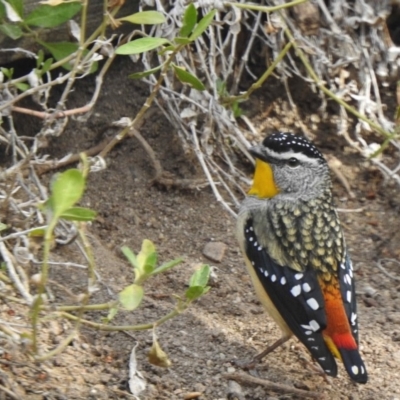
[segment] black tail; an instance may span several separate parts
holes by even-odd
[[[346,370],[351,379],[358,383],[364,384],[367,383],[368,379],[367,371],[359,353],[358,349],[350,350],[343,349],[339,348],[340,353]]]

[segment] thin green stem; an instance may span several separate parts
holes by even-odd
[[[248,10],[259,11],[267,13],[274,12],[284,9],[292,7],[309,1],[310,0],[294,0],[294,1],[284,4],[280,4],[282,5],[267,7],[269,6],[261,6],[253,4],[240,3],[230,2],[224,2],[224,6],[235,7]]]
[[[44,241],[43,255],[43,259],[41,271],[41,277],[38,288],[38,293],[36,298],[32,305],[31,319],[32,325],[32,348],[34,353],[36,354],[38,350],[38,326],[40,309],[43,302],[43,297],[48,279],[49,265],[48,263],[52,239],[53,233],[57,220],[53,219],[49,224],[45,232]]]
[[[85,325],[99,330],[106,331],[137,331],[148,330],[161,325],[167,321],[182,313],[189,307],[190,301],[186,301],[186,302],[178,306],[168,314],[158,320],[151,323],[145,324],[135,325],[115,326],[111,326],[82,319],[80,319],[80,322]],[[76,321],[80,318],[66,312],[56,312],[60,316],[70,320]]]
[[[260,88],[272,73],[276,67],[286,54],[292,46],[292,42],[288,42],[282,50],[277,57],[270,66],[264,73],[256,82],[252,84],[248,90],[240,95],[228,97],[222,100],[224,105],[231,104],[237,101],[243,101],[247,100],[254,91]]]

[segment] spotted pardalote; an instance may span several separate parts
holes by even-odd
[[[256,292],[261,302],[280,327],[283,333],[281,338],[259,356],[264,356],[294,335],[305,345],[314,359],[329,376],[337,376],[336,358],[342,361],[348,374],[355,382],[366,383],[368,378],[366,369],[358,349],[358,325],[353,268],[347,250],[339,220],[332,198],[329,168],[321,152],[305,138],[289,133],[273,133],[259,145],[250,149],[251,154],[257,159],[252,186],[240,208],[237,226],[238,239]]]

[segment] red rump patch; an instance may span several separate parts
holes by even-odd
[[[357,345],[351,333],[343,333],[341,334],[332,334],[331,338],[337,347],[337,348],[342,349],[349,350],[353,350],[357,349]]]

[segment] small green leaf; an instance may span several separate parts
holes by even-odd
[[[103,318],[103,322],[106,323],[110,322],[116,315],[118,313],[118,309],[117,307],[114,307],[110,308],[109,312],[106,318]]]
[[[6,12],[4,4],[0,2],[0,20],[3,20],[6,16]]]
[[[145,38],[140,38],[133,41],[127,43],[121,46],[116,49],[116,53],[120,55],[129,55],[138,54],[155,49],[158,47],[170,42],[166,38],[150,37],[143,37]]]
[[[8,2],[18,14],[21,17],[23,17],[23,14],[24,0],[8,0]]]
[[[85,181],[81,172],[76,169],[70,169],[57,176],[52,186],[52,192],[50,205],[53,211],[55,217],[58,217],[73,206],[83,195],[85,185]]]
[[[205,90],[205,86],[203,84],[199,79],[182,68],[175,65],[173,65],[174,70],[177,77],[182,83],[186,83],[193,87],[193,88],[198,90],[200,91]]]
[[[211,23],[216,13],[216,9],[212,10],[203,17],[196,26],[193,31],[189,38],[189,39],[193,41],[199,37],[208,27]]]
[[[166,20],[163,14],[157,11],[142,11],[144,12],[139,12],[126,17],[120,18],[119,17],[118,21],[125,21],[140,25],[150,25],[161,24],[165,22],[166,22]]]
[[[97,215],[97,212],[93,210],[87,208],[79,207],[73,207],[63,212],[60,216],[60,218],[73,221],[81,221],[85,222],[89,221],[93,221]]]
[[[204,292],[204,288],[200,286],[191,286],[186,290],[185,295],[186,298],[191,301],[195,300],[202,296],[202,295]]]
[[[121,304],[126,310],[131,311],[135,310],[140,304],[142,300],[144,295],[144,291],[142,287],[136,284],[132,284],[124,288],[119,294],[119,300]]]
[[[195,271],[190,280],[189,285],[191,287],[200,287],[204,288],[207,284],[209,279],[210,273],[210,269],[209,265],[205,264],[206,265],[203,265]]]
[[[52,6],[44,4],[40,5],[36,8],[25,18],[24,22],[28,25],[40,27],[45,28],[51,28],[59,25],[69,20],[79,12],[82,6],[81,2],[67,2],[56,6]]]
[[[36,65],[36,66],[38,70],[41,66],[44,60],[44,53],[42,49],[40,49],[37,54]]]
[[[45,236],[45,229],[41,229],[43,228],[39,229],[35,229],[30,232],[29,231],[28,237],[37,238],[41,238]]]
[[[50,52],[56,61],[60,61],[74,53],[78,50],[79,46],[77,43],[66,42],[48,43],[37,41]],[[62,67],[69,71],[72,70],[74,61],[63,63]],[[94,62],[91,66],[90,73],[96,72],[98,67],[98,62]],[[85,49],[83,52],[83,57],[88,54],[89,50]]]
[[[130,74],[128,77],[132,79],[139,79],[153,74],[160,70],[161,70],[162,66],[161,64],[160,66],[158,66],[149,70],[141,72]]]
[[[12,68],[8,69],[8,68],[1,67],[0,70],[8,79],[12,79],[13,73],[14,73],[14,69]]]
[[[52,58],[48,58],[48,59],[44,61],[43,65],[39,71],[40,74],[42,75],[46,73],[50,70],[51,65],[53,64],[53,60]]]
[[[176,44],[180,44],[185,45],[189,44],[193,41],[187,38],[181,37],[176,37],[174,40]]]
[[[129,247],[125,246],[124,245],[121,249],[122,252],[134,268],[140,269],[139,268],[139,264],[135,255]]]
[[[0,231],[2,231],[8,229],[8,226],[5,224],[0,222]]]
[[[183,25],[181,29],[180,30],[180,36],[184,37],[188,37],[191,32],[196,24],[198,15],[197,10],[193,3],[191,3],[186,9],[183,18]]]
[[[21,29],[18,25],[10,24],[6,23],[2,23],[0,26],[0,31],[7,36],[14,40],[19,39],[23,34],[22,30]]]
[[[79,46],[77,43],[65,42],[52,43],[48,43],[40,42],[40,44],[46,48],[52,55],[56,61],[61,60],[69,56],[77,51]],[[66,62],[63,66],[66,70],[71,70],[72,65]]]
[[[31,86],[27,84],[22,82],[18,82],[14,85],[22,92],[23,92],[29,89],[30,87]]]
[[[173,260],[165,263],[158,267],[153,271],[152,275],[155,275],[166,271],[181,263],[183,260],[182,258],[178,258],[178,259]]]
[[[153,243],[147,239],[143,239],[141,250],[137,257],[139,267],[140,275],[144,274],[148,275],[152,273],[154,269],[157,262],[157,255],[155,247]]]

